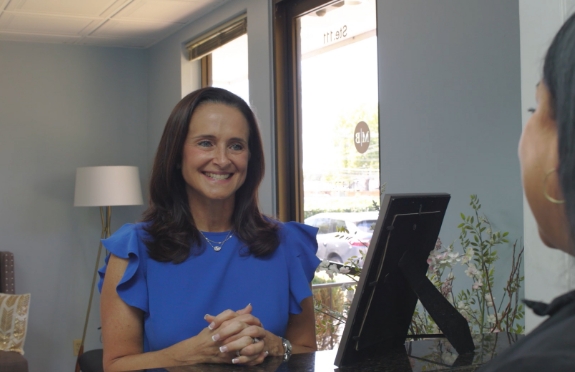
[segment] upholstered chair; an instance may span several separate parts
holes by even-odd
[[[14,255],[10,252],[0,252],[0,371],[21,372],[28,372],[28,363],[24,356],[18,351],[6,351],[2,350],[12,345],[9,339],[11,332],[12,316],[17,317],[12,308],[19,305],[22,310],[21,304],[25,306],[25,320],[23,330],[25,338],[29,301],[29,295],[22,295],[28,297],[19,297],[13,296],[11,300],[7,298],[11,296],[1,296],[1,294],[15,295],[14,260]],[[22,313],[19,320],[21,321]]]

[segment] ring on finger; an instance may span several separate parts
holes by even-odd
[[[256,337],[257,338],[253,338],[253,342],[254,344],[261,341],[260,339]]]
[[[240,350],[237,350],[236,353],[237,357],[241,357]]]

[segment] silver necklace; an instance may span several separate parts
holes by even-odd
[[[233,234],[231,230],[230,231],[224,240],[220,242],[215,241],[207,238],[201,230],[198,230],[204,238],[209,245],[215,250],[213,251],[219,252],[222,248],[225,243],[233,236]]]

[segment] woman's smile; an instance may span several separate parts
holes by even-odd
[[[204,174],[208,177],[217,181],[223,180],[227,180],[229,178],[233,175],[232,173],[218,174],[219,173],[204,172]]]

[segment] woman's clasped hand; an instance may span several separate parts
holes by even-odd
[[[262,363],[269,353],[266,347],[266,332],[258,318],[251,314],[252,307],[249,303],[245,308],[236,311],[226,310],[215,316],[206,314],[204,318],[208,324],[200,333],[197,338],[191,338],[175,345],[174,358],[183,365],[197,363],[199,359],[203,363],[225,363],[242,364],[250,366]]]
[[[266,333],[259,319],[251,314],[252,307],[250,303],[246,308],[237,311],[227,310],[216,316],[206,314],[205,319],[209,323],[208,328],[211,332],[211,338],[219,347],[220,352],[232,357],[231,360],[233,364],[242,364],[253,365],[261,363],[269,353],[266,347]]]

